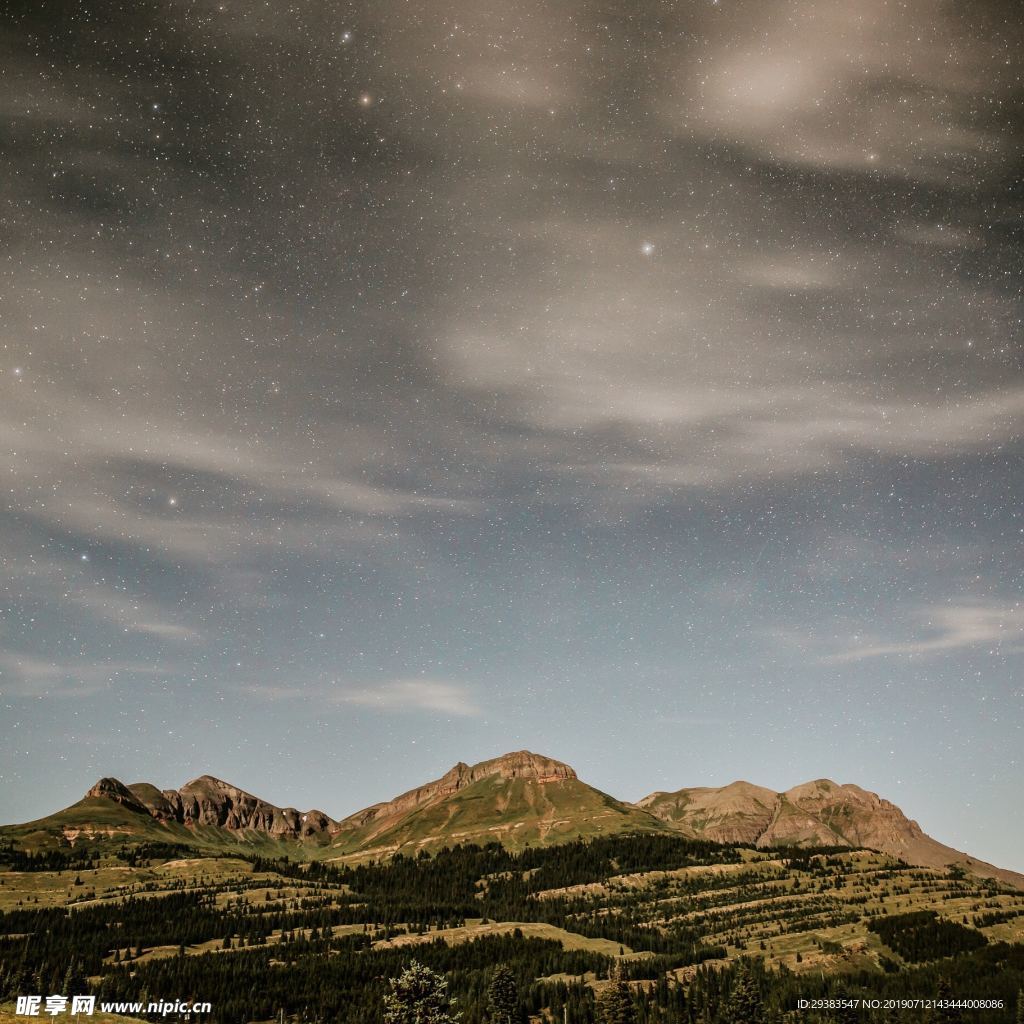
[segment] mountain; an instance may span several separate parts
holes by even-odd
[[[409,791],[385,803],[376,804],[343,820],[331,846],[340,853],[361,853],[378,856],[405,848],[430,849],[461,842],[483,843],[497,841],[513,849],[529,845],[547,845],[572,839],[626,832],[668,832],[668,826],[642,809],[618,800],[580,781],[570,765],[523,750],[471,765],[460,762],[438,780]]]
[[[319,810],[301,812],[292,807],[281,808],[207,774],[187,783],[178,790],[160,790],[148,783],[138,783],[127,786],[112,778],[103,778],[86,794],[86,798],[108,798],[135,812],[148,814],[159,822],[175,822],[186,827],[205,825],[236,832],[255,831],[279,838],[299,839],[317,836],[336,827],[337,823]]]
[[[638,801],[637,805],[688,836],[704,838],[723,843],[755,843],[770,823],[777,795],[774,791],[742,781],[718,789],[702,787],[681,790],[669,793],[656,792]]]
[[[532,844],[549,845],[578,838],[627,832],[669,832],[670,826],[639,808],[620,801],[581,782],[569,765],[526,751],[519,751],[473,765],[460,762],[441,778],[359,812],[339,822],[318,810],[304,812],[277,806],[207,774],[175,790],[161,790],[148,783],[125,784],[114,778],[101,778],[78,803],[45,819],[1,830],[0,834],[35,847],[79,840],[150,840],[218,848],[259,847],[261,852],[308,856],[384,856],[400,850],[416,852],[464,842],[485,843],[496,840],[513,849]]]
[[[839,846],[866,847],[884,852],[912,864],[940,868],[957,863],[978,876],[996,878],[1024,888],[1024,875],[988,864],[932,839],[893,803],[855,785],[820,779],[779,793],[741,781],[719,788],[694,788],[668,792],[655,792],[636,804],[688,837],[711,839],[720,842],[741,842],[763,847],[786,846]]]
[[[0,830],[0,834],[32,849],[52,845],[52,840],[74,844],[79,839],[175,843],[205,847],[264,846],[272,853],[283,840],[311,844],[325,840],[339,824],[319,810],[302,812],[290,807],[284,809],[207,774],[185,784],[179,790],[161,790],[149,783],[125,784],[111,777],[101,778],[77,803],[45,818]]]
[[[655,793],[631,805],[583,783],[569,764],[523,750],[471,765],[459,762],[440,778],[338,821],[321,811],[280,807],[206,774],[174,790],[162,790],[149,783],[124,784],[113,778],[100,779],[78,803],[44,819],[0,829],[0,837],[32,850],[78,842],[171,842],[200,849],[237,850],[305,858],[381,858],[397,852],[435,851],[449,844],[499,842],[511,849],[556,844],[580,838],[633,833],[679,833],[686,837],[768,848],[780,846],[840,846],[872,848],[916,865],[939,868],[957,864],[974,875],[996,878],[1024,889],[1024,875],[996,867],[934,840],[892,803],[855,785],[818,780],[780,792],[741,781],[719,788],[702,787]]]

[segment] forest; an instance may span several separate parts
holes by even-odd
[[[86,888],[90,898],[51,907],[20,899],[0,916],[0,1002],[22,994],[93,992],[101,1001],[210,1000],[210,1024],[285,1019],[296,1024],[379,1024],[390,985],[413,960],[446,979],[451,1002],[465,1024],[495,1021],[487,995],[497,969],[507,970],[516,1023],[612,1024],[601,995],[617,984],[622,993],[621,1020],[670,1024],[778,1024],[789,1020],[968,1021],[1017,1024],[1024,976],[1024,945],[985,935],[1024,915],[1024,898],[983,883],[838,850],[781,850],[765,856],[748,848],[662,836],[624,836],[511,852],[497,844],[456,846],[437,852],[354,865],[296,862],[281,858],[171,860],[174,849],[124,847],[115,859],[131,882],[91,897],[103,876],[100,854],[81,850],[49,865],[9,857],[0,881],[49,870],[71,891]],[[878,999],[879,1009],[800,1011],[800,1000],[839,1001]],[[914,901],[973,909],[956,920],[931,908],[894,912]],[[874,960],[835,940],[857,927],[874,952]],[[160,871],[185,863],[195,866],[172,882]],[[1002,1006],[976,1010],[962,1000],[984,998]],[[898,1004],[946,998],[945,1007]],[[797,942],[795,957],[775,954]]]

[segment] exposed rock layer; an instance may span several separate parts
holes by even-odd
[[[132,810],[146,813],[159,821],[174,821],[187,826],[214,826],[232,831],[252,830],[280,838],[305,838],[336,829],[338,823],[319,810],[301,812],[294,808],[277,807],[245,791],[208,775],[204,775],[187,783],[178,790],[160,790],[148,783],[137,783],[127,786],[112,778],[103,778],[87,792],[86,797],[106,797]]]

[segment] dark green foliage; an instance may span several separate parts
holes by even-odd
[[[517,1020],[519,1007],[518,989],[513,971],[507,964],[499,964],[495,969],[489,982],[487,996],[487,1008],[488,1020],[494,1024],[512,1024]]]
[[[42,851],[38,852],[23,851],[8,843],[0,844],[0,864],[13,871],[26,872],[76,870],[96,868],[99,863],[99,853],[86,847]]]
[[[960,1008],[956,1006],[956,995],[947,978],[943,977],[939,982],[936,994],[940,1001],[948,1003],[948,1006],[939,1006],[935,1012],[935,1024],[963,1024],[964,1018]]]
[[[389,982],[406,968],[410,951],[373,944],[404,931],[422,934],[472,918],[549,923],[651,954],[615,961],[597,953],[565,950],[559,942],[505,933],[454,945],[429,940],[415,947],[416,961],[445,980],[465,1024],[506,1024],[510,1005],[513,1024],[540,1019],[546,1023],[594,1024],[603,1018],[649,1024],[844,1024],[855,1019],[844,1010],[813,1017],[796,1011],[798,998],[933,998],[941,988],[965,997],[1003,998],[1003,1010],[961,1011],[964,1024],[1012,1024],[1017,1018],[1017,994],[1024,982],[1024,946],[991,942],[975,931],[926,913],[866,919],[895,953],[882,959],[883,969],[833,975],[766,970],[759,959],[725,964],[726,949],[705,944],[709,931],[754,950],[759,927],[780,934],[823,929],[863,917],[858,903],[836,901],[836,881],[844,876],[844,862],[836,853],[784,854],[806,873],[799,897],[791,894],[792,867],[747,868],[738,849],[656,835],[612,838],[512,853],[497,845],[465,846],[354,867],[251,858],[259,877],[213,883],[191,878],[168,896],[153,882],[151,892],[67,909],[17,909],[0,916],[0,999],[16,993],[59,992],[92,975],[100,999],[191,998],[213,1001],[210,1024],[276,1019],[282,1012],[289,1024],[381,1024]],[[728,874],[697,872],[652,879],[644,890],[621,884],[614,876],[629,871],[669,870],[694,864],[730,865]],[[912,868],[886,867],[871,873],[867,884],[892,891],[913,884]],[[231,950],[140,961],[132,958],[156,946],[187,949],[211,941]],[[1016,914],[1014,903],[978,895],[972,919]],[[605,978],[614,963],[618,976],[600,1001],[583,977]],[[720,962],[690,969],[685,986],[668,973],[710,959]],[[926,1013],[892,1016],[900,1024],[924,1024]],[[581,883],[608,883],[599,893],[563,889]],[[969,888],[943,879],[951,898],[960,898]],[[155,844],[138,853],[140,865],[162,852]],[[765,880],[775,888],[770,903],[756,898]],[[883,1024],[887,1017],[860,1015],[863,1024]],[[354,934],[334,934],[338,925],[355,925]],[[929,1021],[956,1021],[934,1011]],[[839,954],[823,935],[820,948]],[[895,952],[918,967],[898,963]],[[246,889],[260,894],[245,903]]]
[[[762,1024],[764,1016],[763,996],[751,962],[744,959],[740,963],[733,979],[722,1016],[723,1024]]]
[[[631,991],[621,972],[618,961],[612,967],[608,985],[602,992],[596,1001],[596,1017],[598,1024],[636,1024],[637,1016]]]
[[[984,934],[958,923],[940,918],[934,911],[924,910],[905,914],[876,918],[868,922],[868,928],[878,934],[884,943],[910,963],[918,963],[972,951],[985,945],[987,941]]]

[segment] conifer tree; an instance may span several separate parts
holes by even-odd
[[[398,978],[390,979],[391,992],[384,997],[384,1024],[453,1024],[461,1019],[461,1013],[451,1011],[451,1002],[447,994],[448,984],[444,976],[413,960]]]
[[[509,966],[502,964],[497,967],[492,975],[488,989],[487,1000],[488,1020],[494,1024],[513,1024],[518,1008],[518,992],[514,975]]]
[[[601,1024],[636,1024],[636,1014],[629,987],[623,977],[621,965],[617,960],[612,967],[610,975],[610,984],[601,994],[596,1003],[597,1021]]]
[[[725,1008],[724,1024],[762,1024],[764,1017],[763,1004],[759,988],[752,974],[752,969],[748,960],[740,960],[740,966]]]
[[[78,958],[73,958],[69,963],[63,980],[63,984],[60,990],[61,994],[68,995],[85,993],[87,990],[87,983],[85,978],[82,973]]]

